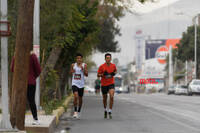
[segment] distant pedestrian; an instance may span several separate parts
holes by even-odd
[[[83,103],[82,99],[84,92],[84,84],[85,86],[84,76],[88,76],[87,64],[85,63],[83,63],[83,58],[82,54],[78,53],[76,56],[76,62],[71,65],[70,72],[72,75],[72,88],[74,96],[74,112],[73,117],[76,118],[80,118],[80,114],[82,106],[82,101]]]
[[[29,104],[32,114],[34,120],[32,124],[34,125],[38,125],[40,124],[38,118],[37,113],[37,109],[35,101],[36,84],[36,80],[39,75],[40,75],[41,71],[41,69],[38,58],[37,59],[36,53],[35,55],[32,51],[30,54],[29,67],[28,79],[27,92],[27,97]],[[14,72],[14,64],[15,60],[13,57],[11,65],[11,71]]]
[[[101,85],[100,77],[98,77],[95,81],[95,93],[98,94],[100,93],[100,89]]]
[[[112,54],[108,53],[106,54],[105,55],[105,63],[103,64],[99,67],[97,76],[100,77],[101,77],[101,88],[103,96],[104,112],[104,118],[107,118],[107,111],[109,114],[110,119],[112,119],[112,109],[114,101],[115,86],[114,83],[114,77],[117,72],[117,70],[115,64],[111,63],[111,55]],[[107,109],[107,95],[109,92],[110,100],[109,109]]]

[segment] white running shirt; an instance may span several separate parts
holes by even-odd
[[[73,69],[76,71],[73,73],[72,80],[72,87],[74,85],[78,87],[79,88],[84,88],[84,82],[85,84],[84,78],[84,74],[83,70],[82,71],[80,67],[78,67],[77,63],[75,63]],[[85,64],[86,63],[82,63],[83,68],[84,68]]]

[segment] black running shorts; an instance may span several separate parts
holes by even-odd
[[[110,89],[115,89],[115,88],[114,84],[113,84],[106,86],[102,86],[101,88],[102,94],[107,94],[108,93]]]
[[[78,94],[81,98],[83,96],[84,92],[84,88],[78,88],[77,86],[73,85],[72,87],[73,93],[76,92],[78,92]]]

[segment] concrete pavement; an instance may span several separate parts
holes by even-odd
[[[69,104],[70,104],[72,98],[72,94],[68,96],[65,100],[62,106],[61,105],[58,109],[54,110],[53,109],[53,114],[51,115],[45,115],[45,112],[41,110],[39,111],[38,112],[38,117],[40,124],[38,125],[33,125],[33,120],[32,115],[30,111],[26,112],[25,123],[25,127],[26,131],[33,133],[54,133],[54,130],[56,126],[59,121],[59,119],[62,114],[65,110],[66,109],[67,109]],[[0,115],[0,122],[1,120],[1,113]]]
[[[33,123],[33,120],[32,115],[26,115],[25,120],[25,130],[29,132],[36,133],[53,133],[54,131],[54,129],[56,125],[56,117],[53,115],[38,115],[38,120],[39,118],[40,125],[35,125],[31,124]],[[1,120],[1,114],[0,116],[0,122]],[[21,131],[19,131],[19,133],[23,132]]]
[[[103,116],[104,111],[102,103],[102,98],[99,96],[92,95],[84,97],[84,104],[82,112],[82,116],[80,120],[73,119],[69,113],[65,113],[61,118],[60,124],[58,126],[55,133],[59,133],[61,130],[66,129],[70,131],[67,133],[199,133],[200,131],[200,116],[198,112],[200,109],[200,97],[176,96],[170,96],[163,94],[143,95],[121,94],[119,95],[115,95],[115,104],[113,110],[113,119],[104,119]]]

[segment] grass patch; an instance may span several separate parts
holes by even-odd
[[[1,115],[2,111],[0,108],[0,113]]]
[[[56,99],[52,100],[48,100],[44,103],[43,107],[45,111],[45,113],[49,115],[53,113],[51,112],[61,106],[63,106],[63,104],[65,100],[67,97],[66,95],[65,97],[64,97],[60,100]]]

